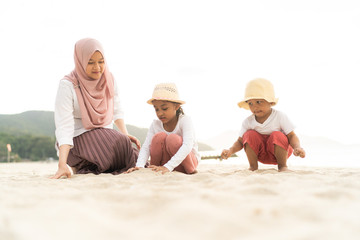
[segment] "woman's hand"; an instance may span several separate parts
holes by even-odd
[[[51,177],[51,179],[58,179],[64,176],[68,178],[72,177],[71,176],[71,172],[67,164],[67,160],[71,146],[66,144],[59,146],[59,158],[58,169],[54,176]]]
[[[52,179],[58,179],[64,176],[67,178],[70,178],[71,176],[71,172],[67,165],[59,165],[58,169],[54,176],[50,177]]]
[[[133,172],[140,169],[140,167],[133,167],[129,169],[125,172],[123,173],[127,173],[125,174]]]
[[[151,168],[153,171],[160,172],[163,174],[169,172],[170,172],[166,167],[162,166],[160,166],[150,165],[149,168]]]
[[[128,135],[129,138],[132,143],[136,144],[137,148],[140,149],[141,145],[140,141],[135,137],[131,135]]]

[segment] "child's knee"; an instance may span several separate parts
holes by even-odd
[[[272,132],[268,140],[269,143],[272,144],[277,145],[281,147],[286,150],[287,149],[289,145],[289,141],[286,135],[283,133],[279,131],[274,131],[276,132]]]
[[[283,133],[279,131],[272,132],[267,143],[271,153],[274,154],[275,154],[275,149],[276,149],[281,152],[283,151],[287,151],[288,153],[288,157],[290,156],[293,150],[290,145],[289,141],[286,135]]]
[[[243,142],[245,150],[249,147],[256,151],[263,143],[263,138],[261,134],[254,130],[248,130],[243,136]]]
[[[182,145],[183,141],[182,137],[176,134],[171,134],[167,136],[166,141],[166,147],[167,151],[170,155],[174,155]]]
[[[250,143],[246,143],[243,145],[245,152],[249,149],[253,151],[253,150],[249,144]]]
[[[270,136],[269,141],[271,138],[271,141],[279,140],[283,142],[286,141],[288,141],[287,136],[283,133],[279,131],[275,131],[271,133]]]
[[[275,144],[274,145],[274,150],[273,154],[276,155],[278,153],[283,153],[287,152],[287,148],[286,150],[283,146]]]
[[[153,137],[151,142],[153,143],[151,144],[156,144],[162,142],[164,142],[167,136],[167,134],[163,132],[162,132],[155,134]]]
[[[166,141],[166,146],[173,148],[174,147],[179,147],[181,146],[183,141],[182,137],[176,134],[171,134],[167,136]]]

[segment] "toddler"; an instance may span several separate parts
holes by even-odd
[[[244,148],[250,165],[249,170],[254,171],[258,169],[258,161],[265,164],[271,164],[278,165],[279,172],[288,170],[287,165],[287,160],[292,153],[296,156],[305,157],[305,151],[300,145],[299,139],[294,132],[294,125],[285,114],[271,107],[277,104],[278,100],[275,96],[273,86],[271,82],[265,79],[258,78],[251,81],[247,84],[245,91],[245,96],[244,100],[238,103],[238,107],[250,110],[253,114],[244,120],[237,140],[231,148],[223,150],[221,154],[221,158],[225,159]]]

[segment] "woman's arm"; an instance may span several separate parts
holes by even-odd
[[[66,80],[60,81],[55,103],[55,111],[54,113],[56,129],[55,132],[57,143],[60,146],[58,151],[59,157],[58,169],[54,176],[50,178],[57,179],[63,177],[61,176],[71,177],[71,172],[67,165],[67,158],[70,150],[73,144],[74,128],[74,124],[75,126],[73,111],[74,111],[73,100],[73,94],[72,90],[73,88],[73,84]]]
[[[50,177],[53,179],[58,179],[64,176],[68,178],[72,177],[71,176],[71,172],[67,165],[67,160],[71,146],[69,145],[61,145],[59,148],[59,158],[58,169],[54,176]]]
[[[129,135],[124,121],[123,119],[116,119],[118,120],[114,120],[116,121],[114,122],[117,127],[121,133],[122,133],[128,136],[131,141],[131,142],[135,143],[138,149],[140,149],[141,145],[140,141],[135,137],[131,135]]]
[[[128,136],[131,141],[131,142],[135,143],[138,149],[140,149],[141,145],[140,141],[135,137],[131,135],[129,135],[124,121],[123,119],[124,117],[124,113],[122,105],[117,84],[117,82],[114,78],[114,119],[113,119],[115,124],[121,133],[122,133]]]
[[[114,122],[116,126],[119,130],[122,133],[126,135],[128,135],[127,127],[126,129],[125,123],[123,119],[116,119],[118,120],[114,120],[116,121]]]

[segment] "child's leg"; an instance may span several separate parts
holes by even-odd
[[[257,155],[254,151],[249,145],[247,142],[244,146],[245,151],[249,162],[250,167],[249,170],[254,171],[258,169],[258,159]]]
[[[195,172],[198,165],[198,161],[194,154],[190,152],[180,165],[173,170],[181,172],[191,174]],[[166,149],[169,155],[171,156],[175,155],[182,145],[183,141],[181,136],[175,134],[171,134],[167,137],[166,142]]]
[[[167,134],[163,132],[162,132],[154,135],[151,142],[150,151],[150,155],[151,159],[150,161],[150,165],[160,166],[164,165],[167,161],[169,161],[171,157],[170,156],[167,152],[166,149],[165,141],[167,137]]]
[[[258,162],[259,158],[258,156],[261,150],[264,149],[263,137],[259,133],[254,130],[249,130],[244,134],[243,139],[244,148],[249,162],[250,166],[249,170],[254,171],[258,169]]]
[[[287,151],[281,147],[277,145],[274,145],[274,154],[277,160],[278,164],[278,170],[280,171],[284,171],[288,170],[287,165]]]
[[[292,149],[285,134],[279,131],[274,131],[270,136],[267,142],[267,145],[269,150],[275,157],[277,161],[279,171],[284,171],[288,170],[287,165],[287,160],[292,153]]]

